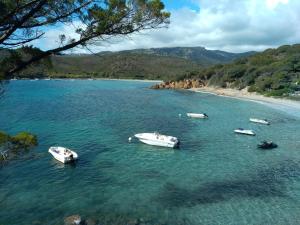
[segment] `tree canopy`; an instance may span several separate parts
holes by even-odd
[[[35,63],[50,56],[73,48],[79,46],[83,47],[99,41],[104,41],[109,38],[117,36],[125,36],[142,30],[158,28],[168,26],[170,14],[171,13],[164,11],[164,4],[159,0],[17,0],[13,1],[9,0],[0,0],[0,68],[1,66],[0,75],[4,78],[8,78],[31,64]],[[76,27],[77,38],[68,36],[68,34],[58,34],[59,46],[51,49],[41,50],[28,46],[33,41],[42,38],[47,30],[53,28],[63,25],[75,23],[80,25]],[[19,51],[15,50],[19,47]]]

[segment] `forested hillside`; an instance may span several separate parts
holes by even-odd
[[[223,87],[224,88],[234,88],[241,89],[249,87],[248,91],[252,92],[256,92],[271,96],[278,96],[289,95],[300,90],[300,44],[294,45],[285,45],[275,49],[268,49],[263,52],[250,56],[238,59],[229,64],[216,65],[211,67],[200,70],[197,74],[191,74],[189,78],[196,78],[205,81],[207,85]]]
[[[23,78],[48,77],[73,78],[85,78],[89,77],[96,78],[121,78],[144,79],[163,79],[161,80],[178,79],[193,74],[205,67],[219,63],[226,63],[231,62],[235,59],[243,57],[254,53],[252,52],[242,53],[238,54],[215,50],[208,50],[202,47],[192,47],[188,48],[182,47],[173,48],[141,49],[117,52],[103,52],[96,54],[79,54],[53,55],[47,59],[38,64],[33,65],[15,75],[16,77]],[[23,49],[9,52],[14,55],[8,60],[13,61],[27,56]],[[10,62],[2,63],[2,70],[6,66],[10,66]],[[1,51],[3,60],[3,53],[7,56],[8,52]],[[29,48],[24,49],[28,52],[28,49],[37,51],[37,49]],[[1,62],[1,54],[0,55]]]

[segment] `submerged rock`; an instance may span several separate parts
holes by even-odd
[[[8,151],[0,150],[0,161],[5,160],[7,160],[9,156],[8,153]]]
[[[79,225],[83,224],[83,222],[80,216],[81,215],[73,215],[66,217],[64,220],[64,225]]]
[[[145,225],[146,224],[143,218],[139,218],[137,219],[131,219],[125,224],[128,225]]]
[[[137,219],[130,219],[127,223],[127,225],[139,225],[139,220]]]
[[[38,145],[37,137],[35,135],[28,132],[21,132],[14,136],[11,136],[1,131],[0,132],[0,161],[13,159],[14,158],[19,155],[26,150]]]
[[[87,219],[84,224],[87,225],[97,225],[97,222],[95,220],[91,219]]]

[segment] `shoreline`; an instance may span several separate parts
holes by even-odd
[[[125,79],[109,78],[94,78],[94,80],[109,80],[124,81],[132,81],[147,82],[164,82],[161,80],[157,80],[141,79],[126,79],[125,77]]]
[[[49,80],[100,80],[117,81],[130,81],[147,82],[163,82],[162,80],[158,80],[140,79],[130,79],[124,78],[126,79],[110,78],[61,78],[57,77],[59,78],[52,78]],[[25,80],[47,80],[50,78],[32,78],[34,79],[28,78],[23,78],[19,79],[9,79],[5,81]]]
[[[209,87],[204,87],[200,88],[193,88],[189,89],[190,91],[202,93],[206,93],[216,95],[222,97],[227,97],[242,100],[250,101],[266,105],[273,108],[289,113],[298,112],[300,116],[300,101],[293,100],[282,98],[267,97],[256,93],[253,93],[249,92],[245,89],[241,90],[225,88]]]

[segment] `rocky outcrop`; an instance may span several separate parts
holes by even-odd
[[[150,88],[154,89],[185,89],[198,88],[206,86],[206,84],[204,81],[197,79],[184,79],[186,80],[174,81],[168,81],[158,84],[155,85]]]

